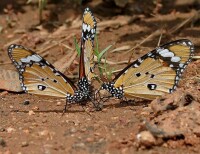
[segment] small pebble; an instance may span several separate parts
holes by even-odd
[[[6,145],[6,143],[3,138],[0,137],[0,146],[5,147]]]
[[[75,128],[71,128],[70,131],[72,133],[76,133],[77,130]]]
[[[85,144],[83,143],[77,143],[72,145],[74,149],[75,148],[85,148]]]
[[[29,134],[31,132],[27,129],[23,130],[24,133]]]
[[[30,115],[35,115],[35,112],[32,110],[31,110],[27,113]]]
[[[23,105],[29,105],[31,103],[27,100],[26,99],[23,103]]]
[[[59,102],[56,102],[58,103],[55,105],[59,106],[63,103]]]
[[[29,145],[28,142],[25,141],[21,143],[22,148],[23,147],[27,147]]]
[[[92,138],[87,138],[86,141],[92,143],[90,142],[94,142],[94,139]]]
[[[96,133],[98,132],[94,133],[95,136],[100,136],[100,133]]]
[[[5,128],[0,127],[0,132],[4,132],[5,130]]]
[[[40,132],[39,131],[39,135],[43,136],[47,136],[49,133],[49,131],[48,130],[44,130]]]
[[[156,140],[152,134],[148,131],[143,131],[138,134],[137,135],[137,140],[139,141],[140,145],[142,145],[146,147],[152,147],[154,144],[155,146]]]
[[[36,106],[31,109],[35,110],[39,110],[39,107]]]
[[[8,133],[11,133],[15,131],[15,129],[11,127],[8,127],[7,130]]]
[[[15,107],[11,105],[8,107],[12,109]]]

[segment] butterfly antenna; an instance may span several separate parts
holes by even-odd
[[[111,98],[114,97],[110,95],[110,96],[105,97],[101,97],[100,90],[102,89],[97,90],[95,93],[95,97],[98,93],[99,97],[99,99],[97,108],[100,109],[102,109],[103,104]],[[97,100],[97,99],[96,98],[96,100]]]
[[[89,97],[95,109],[96,107],[96,110],[100,110],[99,107],[99,101],[98,104],[95,102],[96,98],[95,100],[95,95],[93,99],[90,95]]]

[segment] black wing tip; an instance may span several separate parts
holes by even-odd
[[[85,11],[89,11],[90,9],[91,8],[87,7],[86,6]]]
[[[194,45],[192,41],[188,39],[178,39],[180,40],[176,40],[172,42],[186,43],[187,46],[194,47]]]
[[[88,7],[87,6],[84,10],[83,16],[87,13],[91,14],[92,17],[95,24],[96,26],[96,20],[90,8]]]
[[[15,48],[22,48],[22,46],[20,45],[14,44],[10,44],[8,47],[8,52],[10,52]]]
[[[84,13],[87,13],[88,12],[92,14],[92,12],[90,8],[88,7],[87,7],[84,9]]]
[[[17,45],[15,44],[11,44],[8,46],[8,50],[11,49],[15,48]]]
[[[17,46],[16,44],[12,44],[10,45],[9,45],[7,50],[9,55],[10,54],[11,54],[13,49]]]

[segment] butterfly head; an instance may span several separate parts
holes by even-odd
[[[114,97],[119,98],[117,99],[122,99],[124,95],[123,87],[122,86],[118,87],[116,87],[114,86],[114,82],[111,82],[107,83],[103,83],[101,87],[102,89],[106,90]]]

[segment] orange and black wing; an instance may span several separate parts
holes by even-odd
[[[86,8],[84,11],[83,15],[82,32],[81,47],[81,51],[79,69],[79,79],[86,77],[90,82],[93,77],[94,77],[93,68],[94,70],[94,40],[96,32],[96,28],[97,26],[96,21],[92,13],[89,8]]]
[[[188,40],[184,39],[183,40],[179,40],[171,42],[159,47],[143,56],[128,66],[119,73],[114,80],[113,84],[113,88],[114,88],[116,92],[120,92],[120,89],[124,89],[122,93],[124,97],[131,98],[137,97],[140,98],[149,99],[151,100],[166,93],[170,93],[175,90],[184,70],[188,64],[191,60],[194,53],[194,47],[192,42]],[[114,96],[118,96],[116,93]]]
[[[68,94],[73,95],[76,89],[76,88],[72,82],[65,76],[60,72],[53,67],[50,63],[40,56],[34,52],[20,45],[17,45],[13,44],[8,47],[8,54],[11,60],[17,69],[19,73],[19,77],[21,82],[21,86],[24,91],[29,93],[41,95],[55,96],[58,97],[67,97]]]

